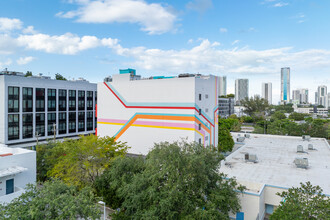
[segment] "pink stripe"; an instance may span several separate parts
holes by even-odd
[[[102,122],[117,123],[121,123],[125,124],[127,121],[128,120],[113,119],[108,119],[98,118],[97,120],[98,122]]]

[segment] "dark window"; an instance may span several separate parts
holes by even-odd
[[[8,112],[19,112],[19,87],[8,87]]]
[[[69,110],[71,111],[76,110],[76,91],[74,90],[69,90]]]
[[[199,138],[199,144],[201,144],[202,140],[201,142],[201,138]]]
[[[12,140],[19,139],[19,114],[9,114],[8,117],[8,140]]]
[[[87,131],[93,130],[93,120],[94,116],[93,118],[93,112],[91,111],[89,112],[87,112],[87,124],[86,128],[87,126]]]
[[[202,110],[200,108],[199,111],[199,115],[201,115]]]
[[[45,136],[45,114],[43,113],[36,113],[36,135],[41,136]]]
[[[48,113],[47,118],[48,116],[48,134],[49,136],[54,135],[54,128],[55,128],[56,130],[56,126],[54,127],[54,123],[56,125],[56,113]]]
[[[78,110],[85,110],[85,91],[78,91]]]
[[[76,131],[76,112],[69,112],[69,133],[75,133]]]
[[[81,131],[85,131],[85,112],[79,112],[78,115],[78,131],[81,132]]]
[[[32,138],[33,136],[33,114],[23,114],[22,118],[23,128],[23,138]]]
[[[23,88],[23,112],[32,112],[33,110],[33,88]]]
[[[48,111],[56,111],[56,89],[48,89]]]
[[[202,98],[202,94],[199,94],[199,100],[203,99]]]
[[[97,92],[95,90],[95,104],[97,104]]]
[[[201,130],[201,124],[199,124],[199,130]]]
[[[93,91],[87,91],[87,110],[93,110]]]
[[[59,111],[66,111],[67,95],[67,91],[65,90],[60,89],[59,92]]]
[[[45,110],[45,89],[43,88],[36,88],[36,111],[39,112],[44,112]]]
[[[66,134],[67,127],[66,118],[66,113],[59,113],[59,134]]]

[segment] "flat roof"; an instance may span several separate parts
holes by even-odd
[[[300,186],[300,182],[304,183],[309,181],[314,185],[319,185],[325,194],[330,195],[330,147],[326,140],[322,138],[311,138],[310,141],[303,141],[302,137],[285,136],[250,134],[250,138],[245,138],[244,143],[241,147],[229,155],[222,161],[220,171],[228,175],[228,177],[236,177],[237,181],[247,186],[247,191],[255,192],[259,192],[264,184],[280,187],[288,188]],[[297,168],[294,162],[295,158],[308,158],[309,165],[307,169]],[[256,154],[258,159],[258,163],[248,162],[245,161],[245,153]],[[297,145],[302,145],[304,149],[305,153],[297,153]],[[308,150],[308,144],[313,144],[314,150]],[[238,137],[238,133],[232,133],[234,140]],[[244,134],[239,135],[244,137]]]
[[[19,148],[15,148],[0,146],[0,160],[3,157],[14,155],[27,153],[34,152],[31,150]],[[2,155],[4,156],[1,156]]]

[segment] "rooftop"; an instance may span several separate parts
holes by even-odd
[[[22,154],[32,152],[34,151],[20,148],[12,148],[8,147],[0,146],[0,161],[2,157],[12,156],[13,155]]]
[[[224,160],[221,165],[220,171],[227,174],[230,177],[235,177],[239,182],[247,187],[248,191],[255,192],[259,192],[264,184],[287,188],[300,186],[300,182],[305,182],[309,181],[314,185],[318,185],[323,189],[324,193],[330,195],[330,147],[326,140],[321,138],[311,138],[310,141],[303,141],[302,137],[282,136],[254,134],[250,134],[250,138],[246,138],[243,145]],[[295,158],[308,158],[309,165],[307,169],[297,167],[294,163]],[[245,153],[256,154],[258,163],[245,161]],[[305,153],[297,153],[297,145],[302,145]],[[312,144],[315,150],[308,150],[308,144]],[[233,138],[236,140],[238,133],[233,133]],[[244,134],[239,135],[244,136]]]

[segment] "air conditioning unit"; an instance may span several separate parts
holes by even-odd
[[[238,137],[237,140],[237,142],[244,142],[245,138],[246,137]]]
[[[296,158],[294,161],[294,162],[297,167],[298,168],[302,168],[307,169],[308,167],[308,158]]]
[[[253,154],[245,153],[245,161],[250,162],[252,162],[257,163],[258,161],[258,159],[256,154]]]
[[[308,144],[308,150],[314,150],[313,145],[314,144]]]
[[[246,138],[250,138],[250,134],[246,134],[244,135]]]
[[[297,148],[297,153],[304,153],[303,146],[302,145],[298,145]]]
[[[302,138],[304,142],[305,140],[308,141],[311,139],[310,135],[303,135]]]

